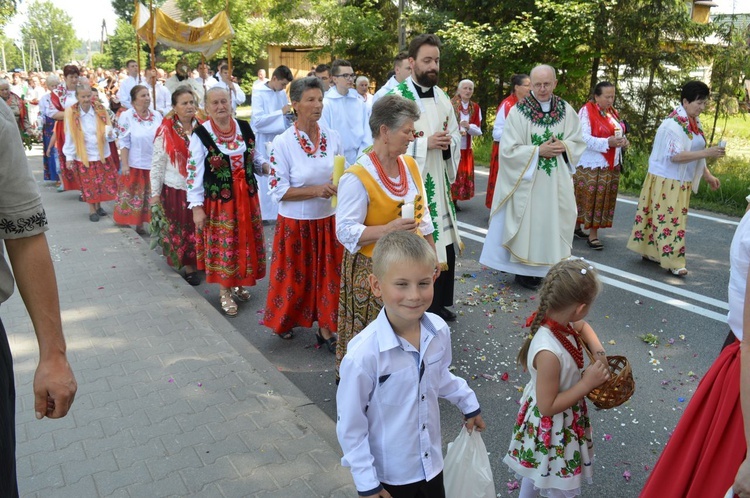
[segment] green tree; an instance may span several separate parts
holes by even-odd
[[[137,46],[134,27],[128,22],[118,18],[114,33],[109,37],[108,44],[108,51],[111,55],[113,66],[118,69],[125,67],[126,61],[131,59],[136,60]],[[141,67],[145,67],[148,57],[148,49],[146,45],[142,43],[140,61]]]
[[[8,70],[12,70],[16,68],[23,68],[23,58],[21,52],[14,42],[4,34],[0,34],[0,41],[3,45],[5,56],[5,65]]]
[[[37,0],[29,5],[27,20],[22,26],[21,31],[24,46],[28,47],[31,39],[36,40],[40,55],[42,65],[44,69],[52,68],[52,49],[54,49],[55,63],[58,69],[71,60],[73,52],[79,43],[75,35],[71,17],[49,0],[42,1]]]

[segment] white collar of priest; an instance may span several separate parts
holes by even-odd
[[[419,98],[434,98],[434,87],[424,87],[415,81],[413,81],[416,90]]]
[[[552,98],[552,94],[550,94],[550,98],[546,101],[545,102],[539,101],[533,91],[531,91],[531,96],[539,103],[541,107],[543,112],[549,112],[551,108]]]

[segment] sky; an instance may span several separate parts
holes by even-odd
[[[108,32],[113,33],[117,18],[109,0],[54,0],[55,5],[70,14],[78,38],[95,40],[100,38],[102,19],[106,20]],[[719,5],[711,10],[716,13],[732,13],[733,5],[736,13],[746,13],[750,12],[747,0],[712,0]],[[13,39],[20,37],[20,28],[26,18],[26,10],[31,0],[21,0],[19,8],[19,12],[10,23],[6,30],[6,34]]]

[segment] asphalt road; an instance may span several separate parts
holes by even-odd
[[[636,392],[631,400],[620,408],[592,412],[596,453],[594,485],[584,487],[584,496],[636,497],[699,381],[717,355],[728,331],[726,323],[729,246],[738,220],[694,211],[690,213],[687,234],[687,266],[691,274],[685,278],[675,277],[624,248],[635,212],[635,198],[621,198],[618,203],[614,228],[600,231],[605,250],[598,252],[589,249],[581,239],[574,242],[574,254],[592,260],[606,283],[588,318],[610,353],[628,356],[635,376]],[[456,373],[466,378],[478,396],[488,428],[483,437],[490,454],[498,494],[506,497],[515,480],[501,460],[509,444],[521,389],[529,378],[514,362],[522,341],[521,324],[536,307],[535,294],[513,284],[513,277],[482,267],[478,262],[489,214],[484,204],[487,177],[484,169],[477,168],[475,199],[461,203],[460,225],[466,248],[458,260],[455,310],[461,315],[453,327],[453,356]],[[238,330],[333,420],[335,415],[334,355],[315,347],[314,330],[297,330],[294,341],[281,341],[260,324],[267,285],[265,278],[254,290],[251,302],[241,303],[239,316],[231,320]],[[441,413],[444,443],[452,440],[460,433],[461,413],[446,402]],[[218,287],[203,284],[197,289],[218,308]],[[639,338],[646,333],[658,336],[658,345],[649,345]],[[272,244],[274,227],[266,227],[267,246]]]

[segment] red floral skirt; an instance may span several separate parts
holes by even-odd
[[[493,141],[492,149],[489,168],[489,176],[485,204],[488,209],[491,209],[497,177],[499,169],[499,142]]]
[[[165,216],[169,222],[168,233],[168,239],[161,239],[160,244],[163,249],[163,254],[167,255],[168,262],[172,267],[180,268],[187,265],[196,266],[196,231],[192,211],[187,208],[186,191],[164,185],[162,189],[161,200]],[[175,254],[179,261],[173,261],[170,255]]]
[[[739,340],[723,350],[703,378],[657,462],[639,498],[688,498],[723,497],[732,485],[738,470],[745,457],[746,445],[740,399],[740,381],[741,369]]]
[[[238,168],[233,172],[232,199],[224,202],[206,197],[204,207],[207,217],[203,230],[197,231],[196,245],[197,259],[197,269],[206,271],[206,282],[219,284],[223,287],[246,286],[254,286],[258,280],[264,277],[266,272],[266,259],[261,214],[257,195],[250,197],[243,168]]]
[[[472,199],[474,195],[474,159],[473,150],[469,148],[460,150],[460,162],[458,168],[455,182],[451,186],[451,191],[453,200],[461,200],[463,201]]]
[[[118,190],[117,185],[117,170],[114,162],[111,156],[103,161],[90,161],[88,167],[79,161],[74,161],[74,167],[77,173],[81,194],[84,202],[91,203],[97,203],[116,199]]]
[[[294,327],[310,327],[317,321],[319,327],[337,331],[337,321],[343,247],[336,238],[335,223],[335,216],[316,220],[296,220],[279,215],[277,219],[271,261],[269,288],[265,311],[264,324],[279,335],[289,331]]]
[[[63,186],[65,191],[76,190],[80,190],[80,185],[78,177],[77,167],[74,164],[72,168],[68,168],[66,159],[61,150],[58,150],[58,159],[61,165],[61,170],[60,172],[62,179]]]
[[[123,175],[119,176],[118,194],[113,216],[114,221],[119,224],[131,225],[135,225],[139,226],[150,221],[150,207],[148,201],[150,197],[150,170],[135,168],[130,168],[128,175]]]

